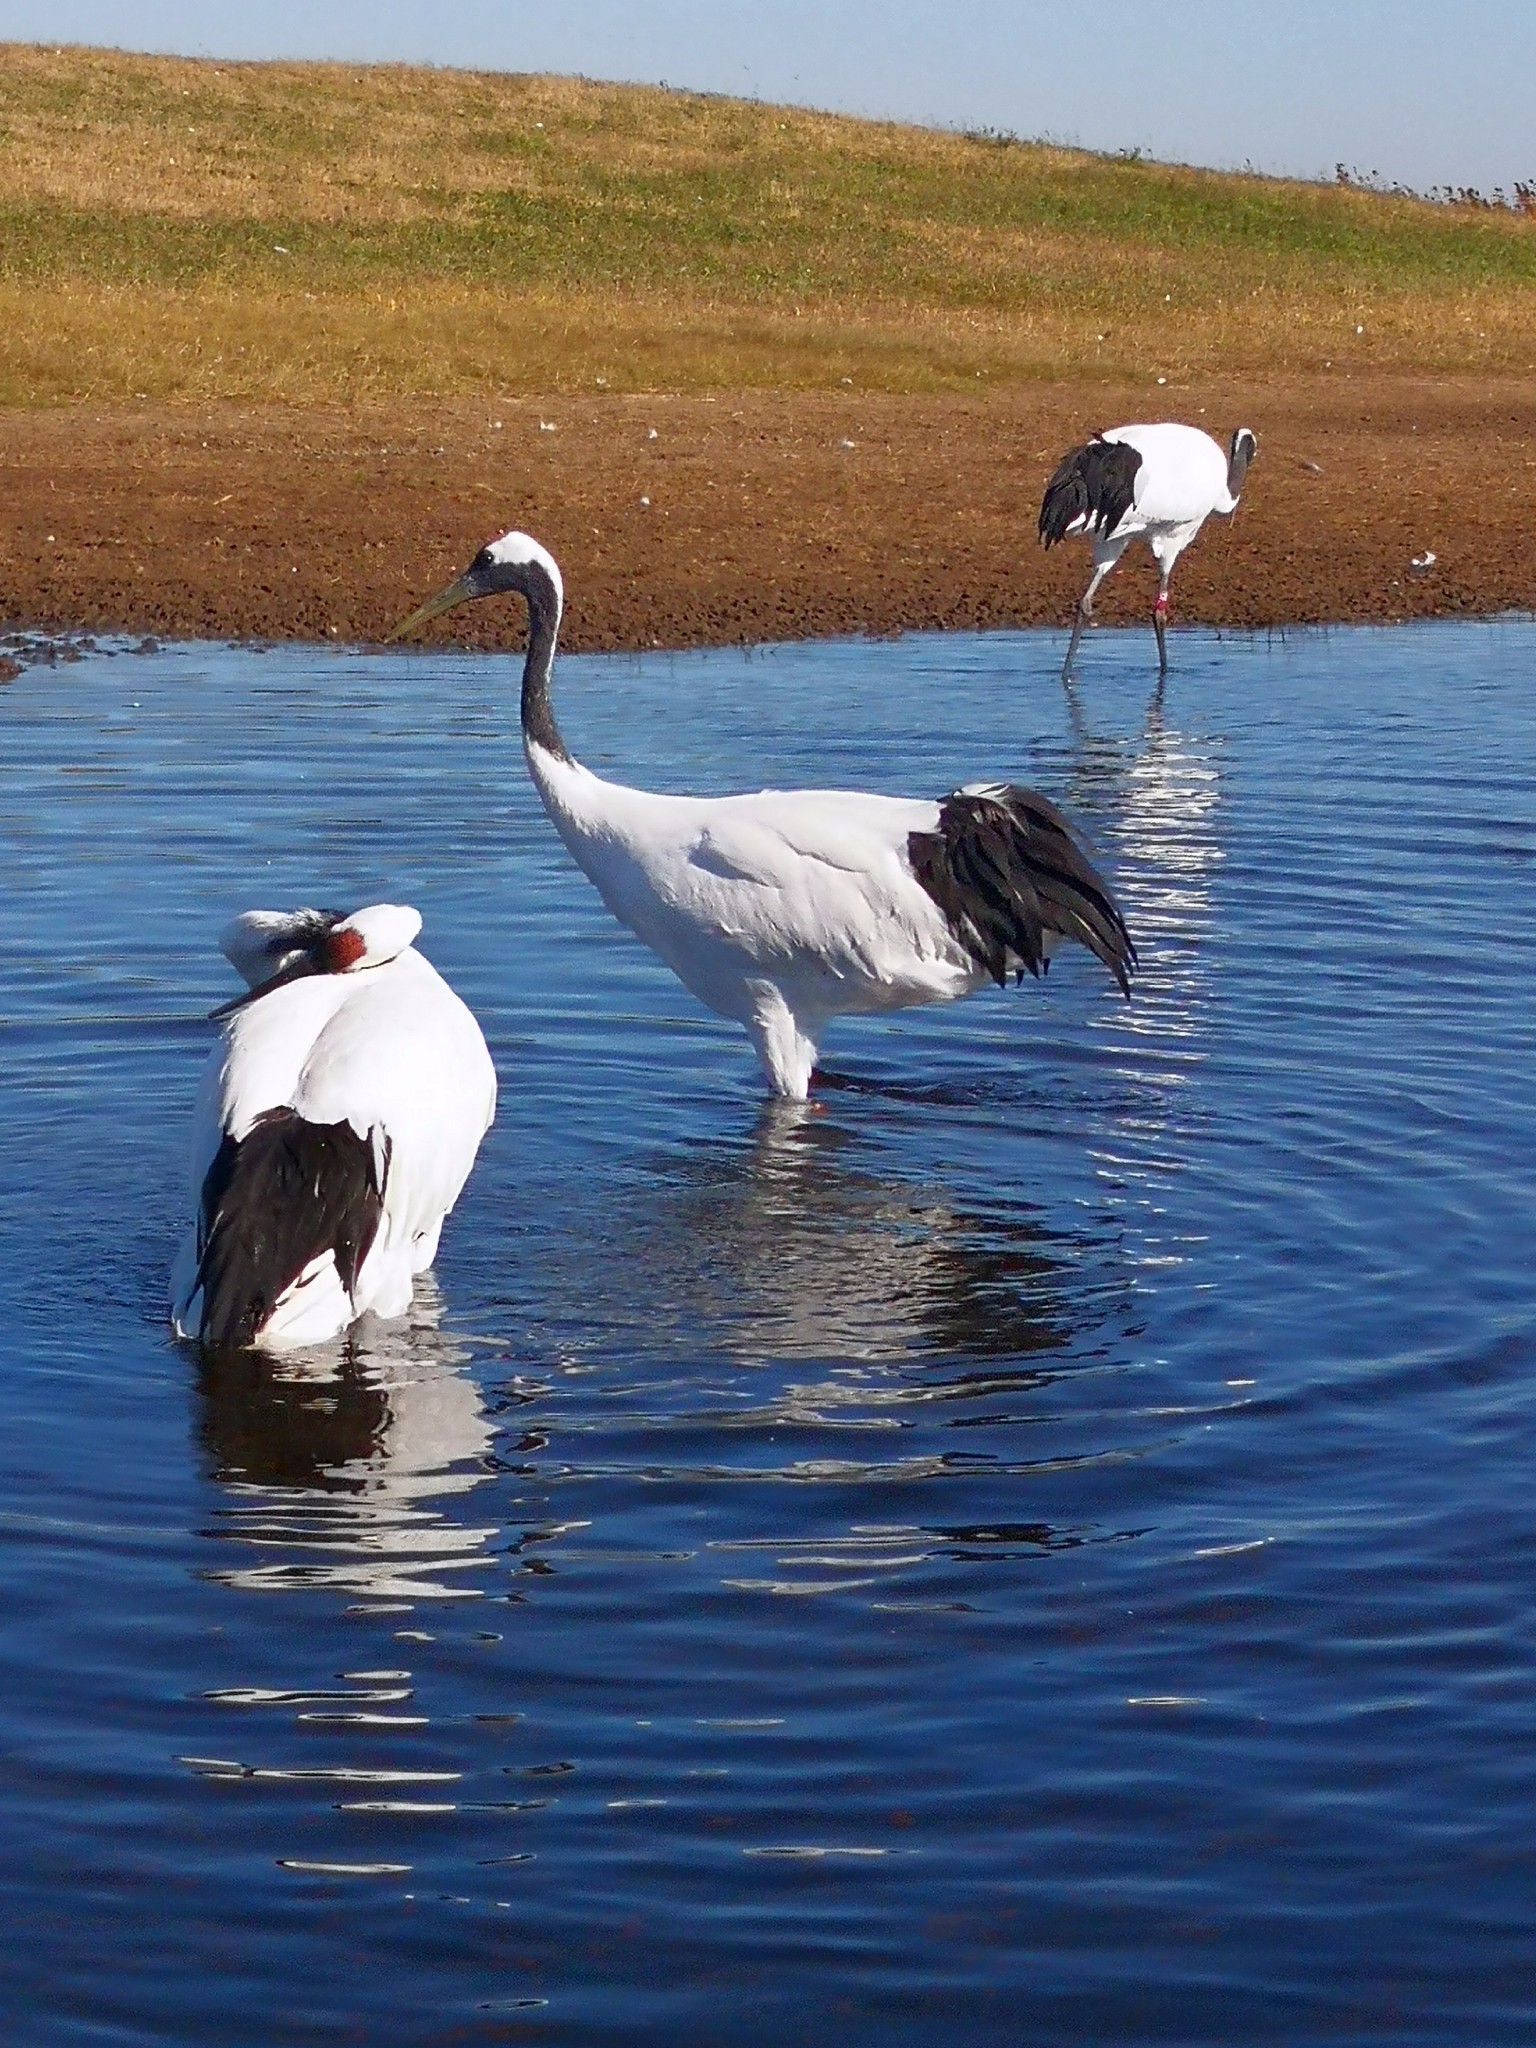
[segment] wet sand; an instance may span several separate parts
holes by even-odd
[[[430,402],[352,411],[122,405],[0,415],[0,624],[14,633],[100,632],[251,639],[370,640],[464,564],[482,539],[515,523],[537,533],[560,557],[569,591],[564,644],[588,651],[920,630],[1066,623],[1088,567],[1080,544],[1042,554],[1033,529],[1042,486],[1060,451],[1095,427],[1148,416],[1255,427],[1261,449],[1236,519],[1211,522],[1175,574],[1173,617],[1241,628],[1489,613],[1536,604],[1536,551],[1528,527],[1536,480],[1536,380],[1372,378],[1339,374],[1282,382],[1224,381],[1163,389],[1054,385],[967,396],[894,396],[862,392]],[[1156,572],[1137,549],[1103,588],[1098,612],[1108,623],[1149,617]],[[495,646],[521,630],[516,608],[486,604],[442,622],[441,637]],[[1426,549],[1438,558],[1425,572],[1409,566]]]

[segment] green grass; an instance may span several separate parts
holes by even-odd
[[[888,384],[926,385],[951,379],[1288,367],[1347,356],[1390,368],[1530,368],[1536,359],[1536,222],[1514,214],[869,122],[690,94],[555,79],[332,65],[236,66],[0,44],[0,395],[20,403],[143,388],[215,396],[225,350],[211,345],[196,375],[154,359],[153,331],[204,323],[212,342],[246,318],[273,397],[352,391],[358,324],[376,323],[390,367],[378,390],[459,390],[499,374],[501,346],[536,380],[582,381],[600,353],[623,382],[626,326],[646,382],[776,381],[768,335],[809,319],[820,349],[790,348],[789,381],[828,376],[839,344]],[[562,303],[575,355],[542,356],[536,338]]]

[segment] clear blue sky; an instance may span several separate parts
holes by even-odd
[[[237,7],[197,0],[3,0],[0,33],[9,38],[239,57],[299,56],[426,61],[491,69],[572,72],[603,78],[653,81],[955,126],[989,125],[1109,150],[1136,147],[1165,158],[1327,176],[1337,160],[1415,185],[1536,182],[1536,0],[1205,0],[947,0],[577,0],[259,0]]]

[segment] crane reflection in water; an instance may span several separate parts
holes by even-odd
[[[1056,1507],[1074,1497],[1073,1467],[1121,1455],[1124,1432],[1110,1378],[1122,1365],[1132,1304],[1116,1245],[1091,1216],[1057,1227],[1026,1199],[962,1195],[947,1176],[891,1172],[854,1089],[824,1108],[771,1104],[743,1140],[721,1140],[657,1162],[647,1203],[581,1234],[604,1242],[603,1260],[591,1263],[574,1237],[541,1275],[551,1299],[581,1304],[542,1388],[525,1384],[523,1418],[548,1434],[546,1470],[578,1485],[585,1514],[606,1487],[631,1506],[630,1483],[646,1486],[646,1525],[694,1544],[701,1510],[724,1587],[739,1587],[740,1553],[771,1552],[777,1565],[756,1590],[808,1593],[919,1578],[961,1544],[1019,1557],[1107,1538],[1094,1515],[1039,1513],[1043,1472]]]
[[[1138,732],[1096,729],[1077,686],[1069,682],[1066,693],[1069,729],[1066,781],[1068,800],[1092,820],[1095,837],[1114,846],[1114,866],[1142,937],[1144,967],[1136,999],[1110,1020],[1113,1033],[1135,1043],[1141,1056],[1155,1048],[1161,1058],[1147,1071],[1171,1116],[1193,1069],[1209,1057],[1210,939],[1217,922],[1216,888],[1229,859],[1223,815],[1228,795],[1224,740],[1171,717],[1161,680],[1147,704]]]
[[[1170,943],[1180,951],[1206,937],[1213,923],[1213,885],[1226,857],[1220,829],[1225,774],[1222,739],[1183,728],[1169,714],[1161,681],[1149,699],[1138,733],[1122,734],[1095,730],[1077,685],[1069,683],[1066,694],[1069,723],[1068,800],[1094,817],[1096,835],[1113,834],[1118,869],[1134,902],[1150,965],[1167,973],[1166,951]]]
[[[736,1451],[747,1432],[793,1423],[795,1434],[763,1443],[764,1455],[792,1454],[799,1443],[814,1462],[820,1432],[877,1432],[868,1449],[880,1459],[893,1447],[888,1431],[917,1429],[927,1462],[942,1461],[949,1444],[932,1440],[936,1403],[1022,1401],[1082,1363],[1085,1327],[1118,1317],[1114,1248],[1098,1246],[1091,1222],[1068,1238],[1023,1199],[974,1204],[941,1181],[890,1173],[856,1109],[769,1105],[745,1141],[724,1139],[657,1162],[650,1201],[607,1218],[543,1257],[542,1281],[553,1299],[581,1304],[565,1323],[565,1364],[583,1368],[553,1412],[568,1404],[608,1426],[628,1403],[632,1420],[687,1412],[691,1430],[729,1429]],[[591,1262],[585,1248],[595,1236],[605,1243],[601,1263]]]
[[[468,1366],[469,1348],[441,1330],[442,1297],[431,1275],[419,1279],[408,1316],[385,1324],[368,1317],[344,1342],[276,1358],[252,1351],[205,1357],[200,1365],[201,1433],[224,1490],[211,1535],[259,1551],[259,1560],[214,1568],[207,1575],[217,1581],[257,1591],[325,1589],[392,1601],[476,1596],[498,1528],[450,1518],[439,1504],[470,1493],[490,1476],[494,1430]]]
[[[1067,1254],[1030,1204],[999,1202],[991,1214],[969,1208],[947,1188],[883,1174],[858,1133],[838,1117],[792,1105],[769,1105],[757,1122],[749,1145],[695,1151],[679,1176],[648,1240],[647,1257],[665,1267],[684,1268],[697,1256],[686,1313],[720,1329],[728,1349],[741,1359],[863,1362],[982,1358],[1045,1361],[1069,1343],[1076,1317],[1061,1286]],[[891,1085],[843,1080],[840,1089],[897,1094]]]

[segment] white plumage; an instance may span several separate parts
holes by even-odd
[[[1247,468],[1256,453],[1256,438],[1248,427],[1236,429],[1226,452],[1205,431],[1177,422],[1126,425],[1102,432],[1065,455],[1046,488],[1039,517],[1039,536],[1047,548],[1068,537],[1087,534],[1092,539],[1094,570],[1078,609],[1062,675],[1067,677],[1098,588],[1133,540],[1144,536],[1161,572],[1154,617],[1161,673],[1167,666],[1165,629],[1170,578],[1175,563],[1209,516],[1228,516],[1236,510]]]
[[[179,1334],[221,1348],[283,1349],[328,1341],[365,1312],[395,1318],[410,1305],[414,1276],[432,1264],[443,1219],[455,1204],[495,1110],[496,1078],[483,1036],[470,1011],[413,944],[422,920],[409,906],[375,905],[345,918],[326,912],[248,912],[225,929],[220,946],[253,991],[223,1009],[223,1034],[206,1067],[197,1111],[191,1161],[196,1220],[173,1275],[173,1321]]]
[[[993,979],[1039,971],[1061,937],[1090,946],[1125,986],[1135,955],[1118,910],[1059,811],[1033,792],[1002,784],[969,787],[939,802],[841,791],[774,791],[710,798],[651,793],[606,781],[573,760],[560,734],[547,695],[564,593],[559,568],[541,544],[515,531],[487,545],[464,574],[397,627],[395,637],[471,598],[517,591],[529,605],[530,628],[521,704],[525,754],[533,781],[562,840],[615,916],[653,948],[700,1001],[746,1028],[774,1091],[801,1100],[808,1092],[819,1038],[832,1017],[952,999]]]
[[[796,1099],[806,1097],[821,1034],[833,1016],[952,999],[984,984],[988,973],[959,945],[931,898],[919,887],[905,858],[908,836],[937,828],[939,804],[845,792],[764,792],[711,799],[651,793],[605,782],[581,766],[529,748],[529,767],[560,836],[614,915],[655,951],[699,1001],[747,1029],[773,1090]]]

